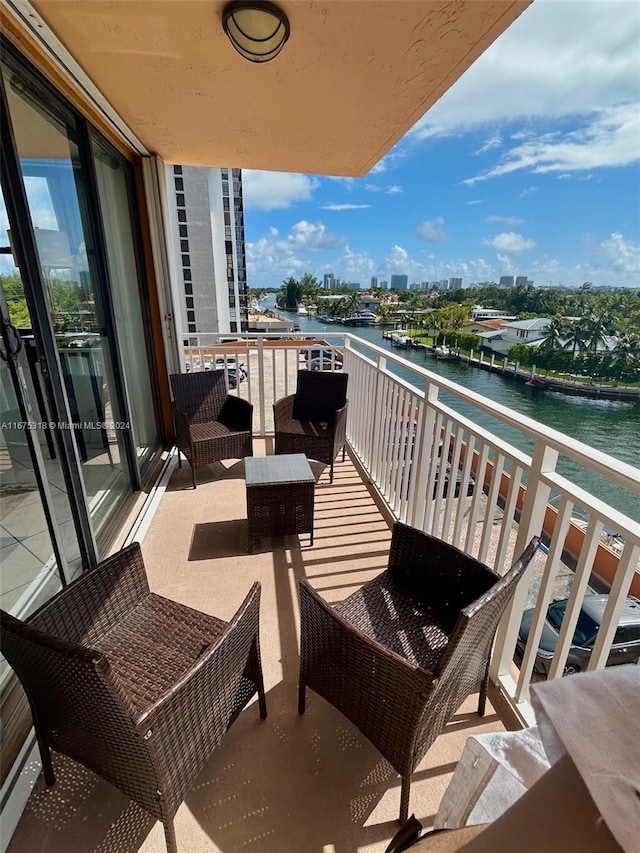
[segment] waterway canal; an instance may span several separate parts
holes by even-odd
[[[560,393],[532,390],[523,384],[498,374],[465,365],[456,361],[437,360],[425,350],[393,350],[398,355],[492,400],[513,409],[588,445],[599,449],[633,466],[640,466],[640,402],[608,401],[566,396]],[[640,515],[640,500],[637,496],[579,467],[567,459],[562,459],[558,470],[592,493],[636,520]],[[465,409],[458,401],[451,398],[445,401],[462,414],[472,415],[477,423],[530,453],[533,445],[526,438],[488,415]],[[303,332],[316,332],[332,333],[347,331],[345,327],[323,323],[314,317],[299,317],[289,313],[282,315],[297,322]],[[378,327],[347,329],[351,333],[383,348],[391,349],[388,341],[382,339],[382,329]]]

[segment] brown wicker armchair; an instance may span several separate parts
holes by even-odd
[[[295,393],[277,401],[274,406],[275,454],[286,454],[305,453],[307,457],[330,465],[330,481],[333,482],[333,471],[334,461],[341,447],[343,462],[345,456],[347,408],[347,392],[348,374],[335,372],[320,372],[300,370],[297,375],[297,387]]]
[[[228,395],[224,371],[205,371],[188,374],[175,374],[170,376],[173,395],[173,410],[178,450],[178,462],[181,467],[180,451],[184,454],[192,469],[193,488],[196,489],[196,469],[224,459],[239,459],[253,455],[252,438],[252,419],[253,407],[248,401],[233,395]]]
[[[394,527],[387,570],[335,607],[328,605],[303,578],[299,582],[301,617],[301,652],[298,713],[305,713],[305,688],[310,687],[340,711],[377,747],[402,778],[400,821],[407,819],[411,776],[415,768],[462,702],[480,685],[479,716],[485,712],[489,656],[496,628],[539,541],[535,537],[519,560],[503,577],[453,546],[398,522]]]
[[[163,823],[169,853],[177,851],[173,818],[185,795],[232,723],[254,694],[258,693],[260,717],[267,717],[259,647],[260,584],[256,582],[230,623],[150,593],[139,544],[134,543],[85,573],[24,622],[0,610],[2,652],[18,676],[29,699],[47,786],[56,783],[49,750],[59,751],[98,773]]]

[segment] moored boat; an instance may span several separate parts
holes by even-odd
[[[449,347],[443,344],[435,347],[433,351],[436,359],[450,359],[456,357]]]
[[[377,324],[377,318],[374,312],[364,310],[355,312],[351,315],[342,321],[344,325],[359,326],[371,326]]]

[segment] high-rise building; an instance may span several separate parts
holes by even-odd
[[[370,286],[372,289],[378,287],[378,277],[376,276],[371,276],[370,282]]]
[[[403,274],[395,274],[391,276],[390,289],[404,290],[408,290],[408,276]]]
[[[515,278],[513,275],[507,275],[505,276],[501,276],[499,282],[499,287],[508,288],[514,286]]]
[[[524,276],[516,276],[515,281],[515,286],[532,286],[534,281],[530,280],[526,275]]]
[[[335,279],[333,273],[325,273],[323,277],[323,290],[333,290],[335,287]]]
[[[379,285],[381,289],[388,289],[389,285],[388,281],[386,280],[382,280]]]
[[[448,290],[458,289],[462,288],[462,277],[450,277],[448,283]]]
[[[174,251],[174,290],[183,335],[212,332],[238,333],[247,329],[247,291],[241,170],[237,169],[203,168],[177,165],[166,169],[169,208]]]

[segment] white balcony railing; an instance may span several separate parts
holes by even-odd
[[[555,598],[569,598],[549,674],[552,679],[563,674],[584,597],[597,574],[610,595],[587,668],[602,668],[608,660],[621,609],[630,590],[639,584],[640,523],[594,496],[578,484],[581,470],[609,482],[636,499],[640,492],[640,471],[544,425],[352,335],[322,333],[322,343],[299,336],[276,341],[262,335],[249,335],[234,343],[220,343],[220,335],[200,336],[197,343],[184,349],[187,370],[215,369],[217,359],[244,365],[247,375],[232,391],[254,403],[254,432],[263,436],[273,433],[271,403],[294,390],[297,370],[321,350],[332,349],[332,360],[317,365],[349,371],[348,442],[365,476],[369,478],[396,518],[448,541],[502,572],[534,534],[542,533],[545,544],[524,579],[496,637],[490,675],[527,722],[531,719],[527,696],[548,604]],[[512,663],[524,608],[536,608],[520,668]],[[476,421],[486,422],[488,417],[513,431],[519,440],[512,444]],[[571,479],[558,471],[568,459],[576,475]]]

